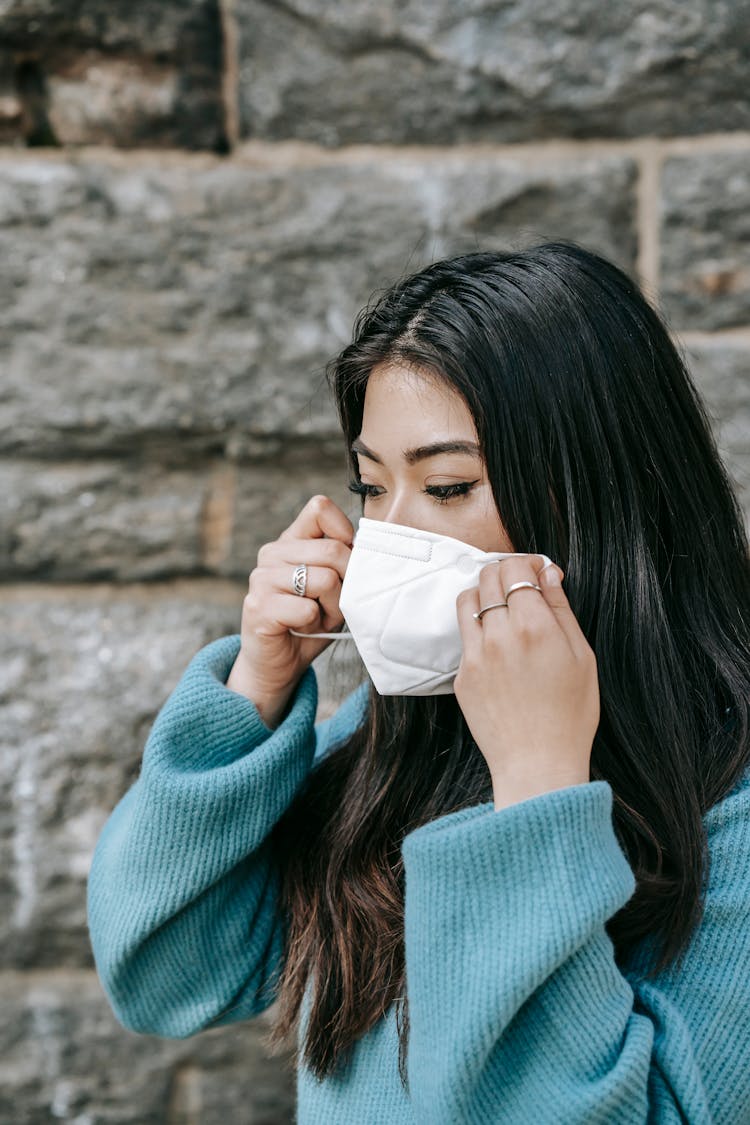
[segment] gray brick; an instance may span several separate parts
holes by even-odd
[[[157,588],[138,597],[135,586],[126,593],[93,585],[79,592],[6,595],[0,603],[4,649],[0,703],[2,798],[0,802],[0,845],[4,880],[0,888],[0,945],[3,966],[87,965],[91,960],[85,921],[85,881],[95,841],[108,813],[136,775],[150,724],[194,652],[212,638],[239,630],[242,593],[234,605],[173,590],[165,594]]]
[[[675,328],[715,329],[750,324],[750,209],[750,155],[749,151],[706,152],[667,160],[663,171],[661,296]]]
[[[354,316],[377,289],[438,257],[475,249],[507,248],[556,234],[575,238],[632,268],[637,251],[634,212],[635,166],[628,157],[552,159],[529,164],[500,156],[447,154],[435,157],[366,155],[345,160],[302,161],[290,168],[194,159],[171,162],[143,157],[127,167],[88,158],[74,165],[60,161],[0,158],[0,250],[5,264],[0,289],[0,348],[4,393],[0,406],[0,453],[41,457],[148,453],[166,461],[190,465],[197,454],[225,453],[239,458],[268,453],[281,434],[331,439],[330,450],[338,449],[338,421],[324,381],[324,363],[350,339]]]
[[[210,574],[246,580],[262,544],[277,538],[316,492],[328,495],[355,521],[361,509],[358,500],[347,491],[343,437],[338,457],[327,456],[318,443],[304,440],[267,461],[198,463],[191,469],[166,469],[158,465],[115,460],[82,462],[0,461],[0,580],[73,581],[111,580],[119,582],[163,579],[169,577]]]
[[[326,0],[291,0],[273,5],[265,0],[236,0],[240,35],[240,103],[243,135],[271,139],[298,138],[332,146],[353,143],[453,143],[477,140],[512,142],[546,138],[690,134],[749,128],[750,104],[743,93],[750,36],[748,0],[730,3],[696,0],[678,5],[668,0],[636,0],[609,6],[594,0],[560,0],[550,5],[531,0],[510,4],[494,0],[457,3],[416,0],[332,4]]]
[[[135,466],[115,461],[50,464],[42,462],[0,462],[0,579],[36,578],[57,581],[88,579],[139,580],[199,572],[202,568],[201,515],[209,490],[209,473],[163,470],[158,466]]]
[[[17,101],[18,111],[5,117],[6,139],[48,144],[178,145],[187,148],[222,148],[225,144],[222,93],[222,32],[218,0],[186,0],[181,4],[142,0],[8,0],[0,15],[0,73],[4,73],[7,96]]]
[[[270,1053],[264,1042],[274,1010],[270,1009],[250,1021],[202,1032],[183,1041],[129,1033],[116,1022],[94,972],[72,971],[63,976],[53,973],[0,974],[5,1016],[0,1027],[0,1051],[3,1061],[3,1080],[0,1095],[0,1122],[16,1125],[46,1125],[53,1120],[103,1125],[117,1121],[118,1125],[209,1125],[213,1121],[247,1122],[251,1125],[285,1125],[294,1121],[294,1074],[290,1051]]]
[[[735,345],[719,342],[693,343],[685,347],[686,357],[696,383],[707,405],[719,449],[744,510],[747,529],[750,535],[750,349],[740,341]]]

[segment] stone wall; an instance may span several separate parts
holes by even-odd
[[[325,492],[353,515],[337,424],[323,379],[324,362],[348,340],[355,314],[375,290],[438,256],[562,235],[578,239],[635,273],[683,347],[715,421],[717,436],[746,511],[750,514],[750,104],[746,96],[750,25],[745,4],[630,0],[613,8],[590,0],[542,3],[289,0],[7,0],[0,14],[0,632],[3,650],[0,665],[0,975],[5,1015],[0,1032],[0,1121],[196,1125],[293,1120],[293,1075],[284,1056],[270,1057],[260,1041],[267,1017],[179,1042],[136,1036],[116,1025],[94,973],[85,924],[85,883],[91,852],[105,818],[136,775],[149,726],[195,650],[217,636],[239,631],[242,598],[260,544],[277,536],[313,493]],[[328,650],[318,663],[322,718],[352,682],[352,666],[334,681]]]

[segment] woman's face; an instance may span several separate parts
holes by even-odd
[[[374,367],[367,381],[361,436],[351,445],[357,456],[362,484],[367,486],[363,510],[365,517],[447,535],[486,551],[513,552],[498,514],[486,472],[472,416],[459,394],[427,373],[420,373],[396,363]],[[444,451],[418,456],[419,449],[440,442],[466,442],[476,449],[457,452]]]

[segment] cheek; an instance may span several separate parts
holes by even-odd
[[[488,523],[500,524],[501,520],[496,506],[494,497],[489,483],[476,486],[471,495],[472,505],[473,511]]]
[[[488,483],[478,491],[471,508],[467,522],[470,528],[473,544],[483,551],[512,552],[513,548],[496,507],[491,488]]]

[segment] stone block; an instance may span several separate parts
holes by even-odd
[[[707,407],[719,450],[744,511],[746,526],[750,534],[750,350],[742,342],[708,341],[701,344],[694,342],[683,345],[687,362]]]
[[[165,4],[150,0],[76,0],[8,0],[0,14],[0,72],[8,75],[8,97],[14,97],[20,109],[11,115],[0,106],[0,126],[10,138],[36,145],[112,144],[123,147],[164,145],[225,150],[226,144],[222,90],[223,41],[219,0],[187,0],[180,4]]]
[[[0,454],[39,458],[149,454],[166,463],[193,465],[196,455],[225,455],[239,459],[277,454],[280,440],[290,434],[318,439],[339,456],[339,426],[324,378],[325,362],[350,340],[355,315],[379,289],[435,259],[472,250],[512,248],[547,237],[575,238],[632,269],[636,260],[635,165],[628,157],[553,158],[530,162],[492,154],[389,155],[362,153],[346,157],[223,164],[209,157],[120,161],[0,158],[0,245],[4,266],[0,287],[0,357],[5,391],[0,405]]]
[[[750,103],[742,92],[747,82],[746,56],[750,45],[750,25],[744,5],[697,0],[680,6],[666,0],[605,5],[595,0],[559,0],[550,6],[527,0],[511,4],[495,0],[472,0],[458,4],[445,0],[393,0],[332,5],[328,0],[291,0],[276,6],[261,0],[235,0],[239,33],[240,108],[242,135],[275,140],[296,138],[331,146],[350,144],[454,144],[468,141],[521,142],[552,138],[664,136],[747,129],[750,124]]]
[[[316,442],[291,440],[277,457],[262,461],[197,463],[192,470],[115,460],[57,462],[0,461],[0,581],[106,581],[127,582],[209,574],[246,580],[262,544],[277,538],[317,492],[330,496],[355,524],[361,509],[359,499],[348,493],[343,439],[339,458],[324,455]]]
[[[115,461],[47,463],[46,462],[0,462],[0,580],[31,578],[52,581],[100,580],[133,581],[196,573],[203,569],[203,511],[210,497],[210,471],[168,470],[157,465],[137,466]]]
[[[246,1122],[251,1125],[292,1125],[295,1099],[293,1062],[290,1050],[271,1053],[265,1042],[273,1009],[249,1021],[205,1031],[181,1041],[131,1033],[117,1024],[94,972],[74,971],[65,972],[0,973],[4,1010],[0,1033],[0,1120],[8,1125],[46,1125],[55,1119],[91,1125],[113,1122],[122,1125],[211,1125],[215,1122]]]
[[[214,600],[198,586],[166,593],[157,587],[123,591],[94,585],[71,591],[12,589],[0,601],[4,654],[0,692],[0,755],[3,797],[0,806],[2,865],[0,940],[2,965],[88,965],[90,956],[85,917],[85,882],[95,842],[107,816],[138,772],[140,759],[153,718],[197,649],[215,637],[239,631],[242,591],[227,605],[227,596]]]
[[[750,151],[699,152],[689,156],[675,156],[665,162],[662,179],[661,230],[661,299],[674,327],[709,330],[750,325]]]

